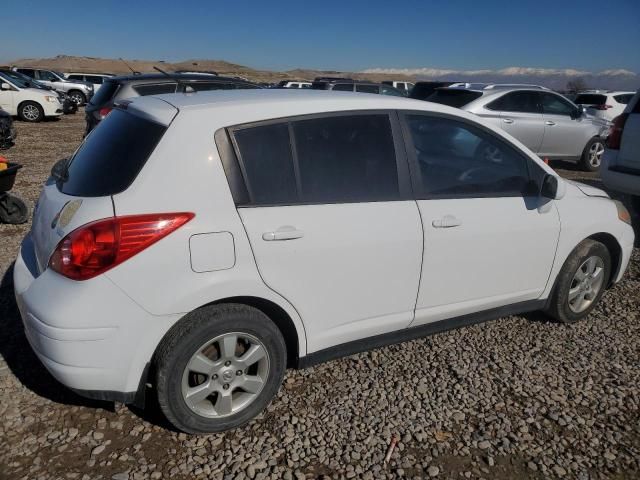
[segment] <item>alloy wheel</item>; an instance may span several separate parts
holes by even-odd
[[[34,105],[28,104],[30,105],[25,105],[22,110],[22,115],[23,113],[24,118],[30,121],[34,121],[38,119],[40,115],[40,112],[38,108]]]
[[[596,168],[600,166],[602,158],[605,148],[603,143],[599,142],[595,142],[591,146],[589,150],[589,162],[592,167]]]
[[[266,384],[271,366],[267,349],[262,342],[252,335],[238,332],[230,332],[216,337],[202,345],[192,356],[185,367],[182,378],[182,397],[186,405],[196,414],[209,418],[225,417],[242,411],[256,399]]]
[[[604,282],[604,261],[599,256],[591,256],[582,263],[574,275],[568,294],[568,300],[570,309],[575,313],[581,313],[589,308],[602,289]]]

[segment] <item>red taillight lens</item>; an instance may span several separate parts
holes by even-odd
[[[96,276],[114,267],[140,252],[186,223],[194,217],[194,213],[180,212],[182,213],[151,214],[115,217],[101,220],[87,224],[75,230],[62,239],[54,251],[49,261],[49,267],[58,273],[74,280],[85,280]]]
[[[601,104],[599,105],[593,105],[593,108],[597,110],[606,110],[612,108],[613,108],[612,105],[605,104]]]
[[[606,143],[608,148],[614,150],[619,150],[624,127],[628,117],[628,113],[623,113],[613,119],[613,123],[610,128]]]
[[[99,114],[102,120],[103,119],[112,111],[112,108],[108,107],[104,107],[99,110]]]

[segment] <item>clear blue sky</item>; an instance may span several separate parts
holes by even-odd
[[[61,54],[172,61],[197,58],[222,59],[254,67],[277,70],[304,67],[344,70],[359,70],[370,67],[431,67],[460,69],[499,68],[514,66],[557,68],[575,68],[593,71],[620,67],[640,73],[640,0],[475,0],[403,0],[399,2],[307,0],[218,1],[214,0],[167,1],[107,0],[71,1],[1,0],[0,61],[29,57],[46,57]]]

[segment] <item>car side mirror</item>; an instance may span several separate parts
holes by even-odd
[[[583,106],[579,105],[577,105],[575,110],[572,112],[571,117],[573,119],[577,119],[584,115],[585,110]]]
[[[11,86],[7,83],[6,82],[2,82],[0,85],[0,90],[4,91],[11,90]]]
[[[556,176],[555,175],[547,174],[544,179],[542,185],[540,193],[541,197],[553,200],[559,200],[563,198],[566,192],[566,185],[563,180]]]

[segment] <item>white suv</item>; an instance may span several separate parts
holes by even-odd
[[[585,107],[588,113],[594,116],[610,121],[622,113],[633,96],[635,92],[619,91],[612,91],[600,92],[597,91],[593,92],[581,92],[575,98],[574,103]]]
[[[168,420],[186,432],[215,432],[242,425],[260,412],[278,390],[286,368],[302,366],[503,315],[543,309],[562,322],[575,322],[590,313],[607,289],[622,278],[635,242],[628,211],[600,190],[563,180],[521,143],[472,114],[441,105],[395,97],[309,91],[294,95],[282,90],[247,90],[138,97],[113,110],[68,161],[56,166],[37,203],[31,232],[24,238],[14,271],[15,290],[27,337],[43,364],[64,384],[87,397],[141,403],[146,385],[151,385]]]
[[[609,188],[632,195],[634,205],[636,213],[640,214],[640,89],[629,102],[623,113],[614,119],[607,142],[607,148],[604,153],[601,174],[604,183]]]

